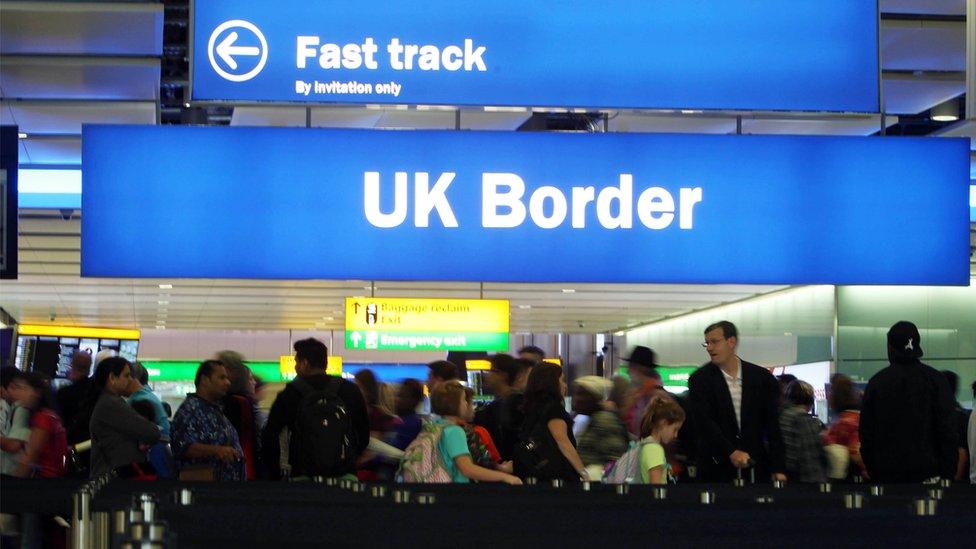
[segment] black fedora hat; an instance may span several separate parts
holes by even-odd
[[[648,368],[657,368],[656,354],[653,350],[645,346],[636,346],[632,349],[630,357],[621,358],[622,360],[633,364],[649,367]]]

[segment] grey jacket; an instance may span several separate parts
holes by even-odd
[[[90,428],[92,442],[91,455],[91,476],[95,477],[108,472],[119,466],[146,461],[146,453],[139,449],[140,444],[152,445],[161,438],[160,428],[134,411],[122,397],[104,393],[99,398],[91,415]]]

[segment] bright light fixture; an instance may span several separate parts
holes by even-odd
[[[529,110],[525,107],[510,107],[488,106],[483,107],[485,112],[500,112],[519,113],[523,113]]]
[[[953,122],[959,120],[959,108],[957,100],[950,100],[932,108],[930,117],[932,121],[943,122]]]
[[[565,294],[571,294],[576,292],[576,290],[571,288],[565,288],[560,291]]]
[[[158,305],[168,305],[169,303],[169,301],[159,300],[161,301],[157,301]]]
[[[28,135],[27,133],[22,132],[18,132],[18,139],[27,139]]]
[[[531,309],[531,305],[518,305],[518,308],[521,309]]]
[[[170,284],[160,284],[158,285],[159,289],[172,289],[174,285]]]

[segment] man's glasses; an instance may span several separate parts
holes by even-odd
[[[708,348],[710,346],[716,346],[723,341],[727,339],[728,338],[721,338],[719,339],[715,339],[707,340],[700,345],[704,348]]]

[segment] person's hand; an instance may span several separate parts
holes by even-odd
[[[743,469],[748,467],[751,459],[750,455],[746,452],[739,450],[735,450],[729,457],[730,461],[736,468]]]
[[[585,468],[578,472],[578,473],[580,477],[581,481],[589,481],[591,480],[589,472],[588,472]]]
[[[513,474],[513,463],[510,459],[510,461],[506,461],[498,464],[497,468],[498,470],[508,474]]]
[[[787,481],[787,477],[785,474],[781,473],[774,473],[772,476],[772,480],[775,481]]]
[[[228,446],[222,446],[217,449],[216,453],[216,457],[220,460],[226,463],[234,463],[240,459],[240,455],[235,448]]]
[[[511,485],[521,485],[523,484],[522,480],[518,477],[511,475],[506,475],[503,480],[506,484]]]

